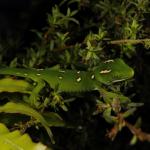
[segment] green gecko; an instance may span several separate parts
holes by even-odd
[[[0,68],[0,75],[11,75],[21,77],[28,78],[34,81],[36,84],[33,89],[29,98],[30,101],[33,106],[37,101],[39,92],[44,88],[46,81],[52,89],[55,89],[58,85],[58,90],[62,92],[81,92],[94,90],[98,90],[101,86],[102,84],[107,85],[122,81],[130,78],[133,77],[134,73],[133,69],[126,64],[122,59],[115,59],[113,60],[107,60],[100,64],[91,71],[85,71],[65,70],[58,70],[50,68],[43,69],[27,68],[12,68],[8,67],[4,68]]]

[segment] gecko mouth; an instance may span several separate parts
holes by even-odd
[[[117,81],[117,79],[111,82],[114,83],[119,82],[127,80],[127,78],[122,78],[124,79],[118,79]]]

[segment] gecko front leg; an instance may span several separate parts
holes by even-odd
[[[39,101],[38,103],[39,98],[39,94],[42,89],[44,88],[45,84],[45,82],[44,81],[39,79],[40,80],[36,80],[36,85],[32,91],[32,92],[29,98],[29,102],[32,106],[37,107],[39,106]]]

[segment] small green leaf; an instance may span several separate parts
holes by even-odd
[[[7,78],[0,79],[0,92],[17,92],[26,93],[30,94],[32,90],[33,86],[31,84],[24,80],[16,80],[9,77],[5,77]]]
[[[129,109],[125,112],[123,114],[123,118],[126,118],[130,116],[130,115],[134,115],[133,114],[136,110],[136,108],[133,108]]]
[[[111,114],[112,109],[110,108],[112,107],[108,108],[103,112],[103,116],[105,120],[109,123],[113,123],[115,120],[115,116],[114,118]]]
[[[57,113],[51,112],[46,112],[42,114],[49,125],[50,126],[61,127],[65,126],[65,122],[63,120]]]

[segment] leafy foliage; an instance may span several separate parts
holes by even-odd
[[[142,141],[149,141],[149,135],[139,131],[140,125],[133,125],[129,124],[128,119],[133,117],[135,123],[137,108],[142,106],[142,101],[139,102],[138,92],[144,90],[139,90],[138,79],[137,74],[141,71],[141,77],[146,70],[140,71],[142,62],[140,57],[149,55],[150,42],[149,33],[149,24],[150,4],[149,0],[91,0],[64,0],[62,1],[54,1],[50,2],[49,9],[47,13],[47,21],[40,30],[32,29],[33,40],[28,45],[23,47],[23,52],[17,53],[16,49],[21,43],[17,37],[16,42],[11,42],[12,39],[8,37],[8,41],[3,41],[0,37],[0,62],[2,66],[37,68],[46,68],[50,67],[63,69],[80,70],[92,70],[104,61],[109,59],[113,59],[119,57],[123,59],[131,66],[135,69],[135,79],[109,85],[104,85],[97,91],[81,93],[63,93],[58,91],[58,87],[52,89],[46,82],[44,88],[40,92],[38,99],[41,103],[35,109],[30,106],[28,95],[35,86],[35,83],[31,79],[14,77],[5,77],[0,79],[1,110],[6,113],[13,113],[14,116],[18,112],[30,116],[31,119],[24,118],[16,120],[18,126],[22,129],[26,129],[32,126],[37,127],[40,123],[50,134],[50,126],[65,127],[56,131],[54,127],[54,136],[56,140],[56,149],[62,149],[58,146],[65,148],[74,150],[79,149],[99,149],[99,136],[97,131],[105,131],[107,127],[102,128],[98,127],[105,121],[100,120],[100,123],[97,123],[101,115],[113,128],[107,134],[110,139],[114,140],[118,133],[126,126],[133,134],[133,138],[130,143],[135,145],[138,139]],[[48,135],[42,132],[38,139],[50,145],[46,137]],[[14,50],[16,52],[14,57],[5,55]],[[12,120],[8,117],[7,123],[12,126]],[[91,131],[91,124],[97,126],[95,133],[93,126]],[[66,122],[65,124],[59,116],[59,113]],[[12,107],[6,110],[10,103]],[[69,140],[63,138],[66,134]],[[47,123],[42,124],[43,118]],[[14,85],[14,78],[18,81]],[[22,87],[22,94],[18,93]],[[133,58],[140,60],[135,62]],[[18,109],[20,105],[24,109]],[[23,101],[29,104],[20,103]],[[5,85],[7,80],[8,86]],[[31,135],[35,136],[32,131]],[[65,133],[69,132],[70,136]],[[15,88],[9,88],[13,86]],[[109,149],[108,147],[103,149]],[[39,119],[39,114],[41,119]]]
[[[35,110],[24,104],[18,103],[9,102],[3,106],[0,107],[0,112],[11,113],[18,113],[28,115],[36,119],[36,121],[41,123],[42,125],[46,130],[53,143],[54,143],[54,141],[52,133],[49,127],[49,126],[53,126],[53,124],[47,122],[43,116]],[[53,114],[50,114],[54,117],[52,118],[57,117],[58,119],[60,118],[57,114],[56,116],[53,112]]]
[[[46,150],[47,148],[46,146],[40,143],[36,143],[32,142],[31,137],[30,139],[29,135],[25,134],[22,135],[20,131],[19,130],[15,130],[11,132],[8,129],[4,124],[0,123],[0,143],[1,149],[6,150],[11,150],[9,149],[16,150],[20,149],[27,150]]]

